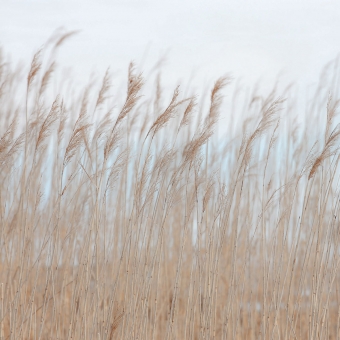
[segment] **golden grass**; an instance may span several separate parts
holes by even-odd
[[[176,87],[169,100],[156,76],[156,90],[152,93],[144,87],[153,80],[144,78],[132,63],[128,70],[126,97],[122,100],[113,94],[110,70],[106,72],[101,83],[86,87],[80,97],[69,90],[54,95],[50,81],[57,69],[52,55],[68,35],[50,41],[51,56],[43,49],[34,56],[27,78],[4,60],[0,60],[0,285],[0,339],[338,339],[340,323],[339,274],[339,128],[337,124],[337,88],[321,83],[311,101],[305,104],[307,117],[296,134],[295,116],[302,116],[300,106],[295,103],[293,86],[279,95],[275,89],[266,98],[255,92],[250,96],[231,91],[231,77],[220,77],[212,87],[207,108],[194,95],[183,99],[180,87]],[[226,126],[223,136],[213,135],[228,110],[231,118],[243,121],[243,125]],[[231,106],[221,106],[225,94],[231,98]]]

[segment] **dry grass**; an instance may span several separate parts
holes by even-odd
[[[297,132],[295,116],[301,119],[302,106],[295,103],[293,86],[279,95],[275,89],[267,96],[240,94],[240,89],[231,90],[231,78],[221,77],[212,87],[208,108],[200,103],[196,95],[183,99],[180,86],[170,96],[162,89],[158,75],[154,94],[145,88],[153,79],[144,79],[133,64],[129,66],[126,98],[116,98],[109,69],[100,84],[90,84],[80,96],[69,90],[52,95],[51,78],[57,70],[53,55],[68,35],[49,41],[51,56],[44,49],[35,54],[27,78],[4,60],[0,60],[0,257],[0,339],[338,339],[340,323],[339,228],[339,129],[336,125],[338,104],[336,83],[337,75],[327,70],[329,84],[321,83],[311,101],[304,106],[308,113]],[[223,136],[219,138],[213,133],[227,110],[232,118],[237,117],[244,126],[225,127]],[[230,105],[221,106],[224,94],[229,95]]]

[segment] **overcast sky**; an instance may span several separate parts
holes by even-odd
[[[321,67],[327,62],[337,56],[340,51],[340,1],[311,0],[307,1],[247,0],[211,0],[207,1],[195,0],[182,1],[144,0],[133,1],[129,0],[0,0],[0,42],[6,54],[11,56],[14,61],[22,60],[27,62],[33,54],[52,34],[57,28],[62,27],[68,30],[80,30],[79,34],[75,36],[64,45],[59,56],[60,65],[71,67],[78,77],[87,77],[93,70],[101,74],[109,65],[116,73],[125,75],[128,63],[133,60],[147,68],[163,56],[168,57],[164,69],[164,78],[171,82],[180,79],[187,80],[193,73],[197,82],[214,78],[228,72],[247,81],[254,81],[260,77],[274,77],[281,71],[289,78],[308,83],[316,81]]]

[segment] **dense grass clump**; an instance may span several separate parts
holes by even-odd
[[[35,55],[28,72],[15,70],[2,58],[0,62],[0,317],[0,339],[338,339],[340,323],[339,228],[339,127],[337,123],[337,75],[328,67],[312,98],[303,103],[296,98],[294,85],[279,92],[276,88],[266,96],[236,88],[230,77],[222,77],[213,84],[208,95],[183,97],[181,87],[176,87],[171,94],[161,88],[159,77],[145,79],[133,63],[129,66],[126,90],[123,97],[114,92],[110,71],[106,73],[101,83],[91,83],[80,94],[67,83],[56,85],[53,76],[58,69],[52,56],[65,37],[60,37]]]

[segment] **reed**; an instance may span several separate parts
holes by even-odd
[[[51,80],[58,69],[54,56],[56,51],[71,34],[52,38],[34,57],[26,76],[13,68],[5,59],[0,60],[0,273],[1,294],[0,311],[0,339],[327,339],[339,339],[340,316],[339,187],[339,130],[337,112],[339,89],[335,87],[337,74],[328,67],[314,95],[302,106],[296,102],[294,85],[280,92],[277,88],[265,96],[255,87],[253,92],[239,90],[228,75],[217,79],[206,98],[208,106],[198,99],[199,93],[184,97],[179,85],[170,94],[162,88],[159,75],[146,80],[133,62],[128,68],[125,97],[117,97],[109,68],[101,81],[85,86],[83,92],[51,86]],[[226,116],[226,127],[217,131]],[[237,117],[235,125],[227,123]],[[303,108],[309,113],[301,114]]]

